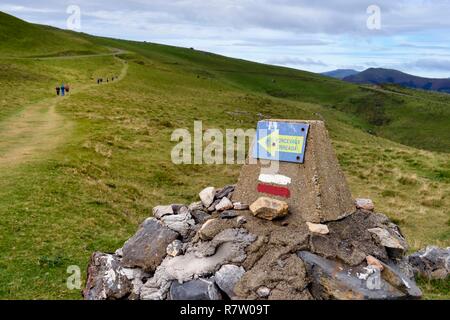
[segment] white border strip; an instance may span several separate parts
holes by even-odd
[[[258,180],[262,182],[267,183],[282,185],[287,185],[291,184],[291,178],[283,175],[277,174],[260,174],[258,178]]]

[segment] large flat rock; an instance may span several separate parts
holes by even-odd
[[[123,252],[122,265],[128,267],[139,267],[148,272],[153,272],[161,263],[165,257],[167,246],[175,240],[179,235],[178,233],[170,229],[154,218],[149,218],[144,221],[135,235],[126,242],[123,247]]]

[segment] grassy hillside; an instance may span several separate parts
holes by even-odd
[[[170,159],[170,136],[175,128],[193,128],[193,120],[202,120],[205,128],[253,128],[260,118],[324,119],[326,123],[354,196],[373,198],[378,210],[387,214],[403,229],[414,251],[428,244],[450,246],[450,161],[447,153],[422,150],[412,147],[419,142],[427,141],[423,148],[448,150],[449,140],[444,123],[449,119],[446,96],[386,88],[366,88],[305,72],[233,59],[189,49],[100,38],[54,30],[59,37],[74,36],[98,53],[112,48],[127,50],[125,54],[61,59],[59,52],[66,52],[68,47],[55,45],[48,50],[36,44],[35,55],[55,56],[55,59],[10,59],[10,52],[0,54],[0,250],[4,253],[0,257],[0,298],[16,299],[63,298],[80,298],[79,291],[66,288],[66,267],[78,264],[84,273],[90,254],[95,250],[110,252],[121,246],[143,219],[149,216],[154,205],[168,203],[187,203],[197,199],[198,190],[207,185],[220,186],[237,181],[239,166],[173,165]],[[429,298],[450,298],[446,285],[424,282],[423,286]],[[71,95],[63,99],[54,95],[54,86],[62,81],[69,82],[73,89]],[[440,134],[422,133],[423,120],[440,114],[435,128]],[[98,86],[95,78],[121,74],[123,80]],[[34,28],[32,34],[46,34],[48,28],[32,26],[14,19],[20,28]],[[397,142],[415,136],[409,147]],[[391,121],[379,123],[380,114]],[[425,124],[432,131],[432,120]],[[409,112],[400,112],[399,105]]]
[[[0,53],[2,56],[23,57],[31,56],[50,55],[89,54],[109,51],[106,49],[94,44],[90,41],[84,39],[75,33],[71,32],[63,32],[52,27],[42,26],[26,23],[21,20],[6,14],[0,11]]]

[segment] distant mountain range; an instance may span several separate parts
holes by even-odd
[[[332,71],[321,73],[323,75],[331,77],[338,79],[342,79],[341,80],[349,76],[355,75],[359,73],[360,72],[352,69],[338,69]]]
[[[361,72],[349,69],[340,69],[328,72],[322,73],[324,75],[343,80],[348,82],[362,84],[372,84],[376,85],[385,84],[396,84],[404,87],[442,92],[450,93],[450,79],[440,79],[426,78],[412,75],[391,69],[375,68],[370,68]]]

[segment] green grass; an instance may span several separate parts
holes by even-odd
[[[54,87],[62,81],[69,82],[73,89],[72,97],[57,102],[56,110],[74,125],[62,143],[50,152],[36,155],[35,160],[0,169],[0,251],[0,297],[6,299],[79,299],[79,291],[66,289],[66,267],[79,264],[83,274],[92,251],[112,252],[134,233],[138,224],[151,214],[152,207],[158,204],[187,203],[196,200],[201,188],[209,185],[220,186],[237,181],[240,167],[236,165],[173,165],[170,159],[171,133],[176,128],[192,129],[194,120],[202,120],[204,128],[253,128],[260,118],[324,119],[355,198],[370,197],[375,201],[376,207],[400,225],[413,250],[432,244],[450,246],[450,161],[447,153],[432,150],[448,151],[450,140],[444,124],[449,121],[447,96],[394,88],[365,88],[304,72],[233,59],[188,49],[92,37],[26,24],[0,14],[0,29],[13,25],[24,38],[56,32],[57,37],[78,39],[74,44],[35,42],[26,54],[44,57],[110,52],[111,47],[129,51],[121,56],[130,65],[124,81],[102,86],[94,84],[96,78],[119,73],[123,64],[111,56],[47,60],[2,58],[22,51],[25,42],[6,37],[0,53],[0,131],[20,112],[49,97],[54,96]],[[427,298],[450,298],[448,291],[442,283],[421,283]],[[440,114],[436,121],[424,121]],[[399,90],[409,96],[398,95]]]

